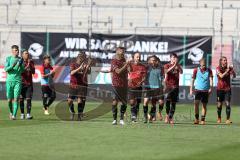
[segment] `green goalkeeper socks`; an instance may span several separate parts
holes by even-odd
[[[13,109],[12,102],[10,101],[8,101],[9,112],[12,114],[13,113]]]
[[[18,102],[14,102],[13,105],[13,116],[15,116],[16,117],[18,109]]]

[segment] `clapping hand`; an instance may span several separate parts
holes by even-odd
[[[16,59],[12,66],[13,67],[17,66],[16,65],[19,61],[19,59]]]

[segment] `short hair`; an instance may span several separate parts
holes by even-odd
[[[156,58],[158,62],[158,63],[162,63],[161,62],[160,58],[156,56]]]
[[[21,51],[22,55],[24,52],[27,52],[28,54],[28,50],[26,49],[22,49]]]
[[[179,58],[178,57],[176,53],[171,53],[170,56],[171,57]]]
[[[206,62],[206,59],[205,58],[201,58],[199,62]]]
[[[116,48],[116,50],[120,49],[125,51],[126,48],[121,46],[120,46]]]
[[[51,59],[52,58],[48,55],[44,55],[43,58],[43,60],[47,59]]]
[[[12,44],[11,49],[15,49],[19,51],[19,46],[17,45],[13,45]]]
[[[148,57],[147,60],[148,61],[152,58],[154,58],[159,64],[161,62],[159,57],[155,55],[152,55]]]
[[[148,59],[153,58],[157,59],[156,60],[160,59],[155,55],[152,55],[148,57]]]

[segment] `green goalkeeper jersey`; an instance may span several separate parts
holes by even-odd
[[[7,73],[7,77],[6,81],[12,81],[21,82],[21,74],[24,70],[24,65],[21,61],[20,57],[16,57],[10,56],[6,58],[5,66],[4,68]],[[15,63],[16,65],[13,68],[13,66]]]

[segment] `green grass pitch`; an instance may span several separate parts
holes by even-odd
[[[41,102],[33,101],[33,106],[32,113],[35,119],[31,120],[20,120],[12,121],[8,120],[8,111],[6,101],[1,101],[0,106],[0,160],[76,160],[136,160],[222,160],[235,160],[239,158],[240,144],[240,112],[238,107],[234,106],[232,110],[232,125],[216,124],[216,106],[212,105],[208,106],[207,125],[203,126],[199,125],[197,126],[192,124],[193,118],[193,109],[191,105],[187,105],[181,104],[177,105],[176,116],[176,124],[173,126],[164,124],[163,122],[158,121],[152,124],[144,124],[140,122],[136,124],[132,124],[127,121],[125,126],[111,126],[112,118],[110,113],[106,114],[98,118],[87,121],[75,122],[60,121],[54,114],[54,105],[51,109],[52,114],[49,116],[44,116],[42,112]],[[96,106],[96,103],[87,103],[86,107],[89,111]],[[223,120],[225,120],[225,107],[223,110]]]

